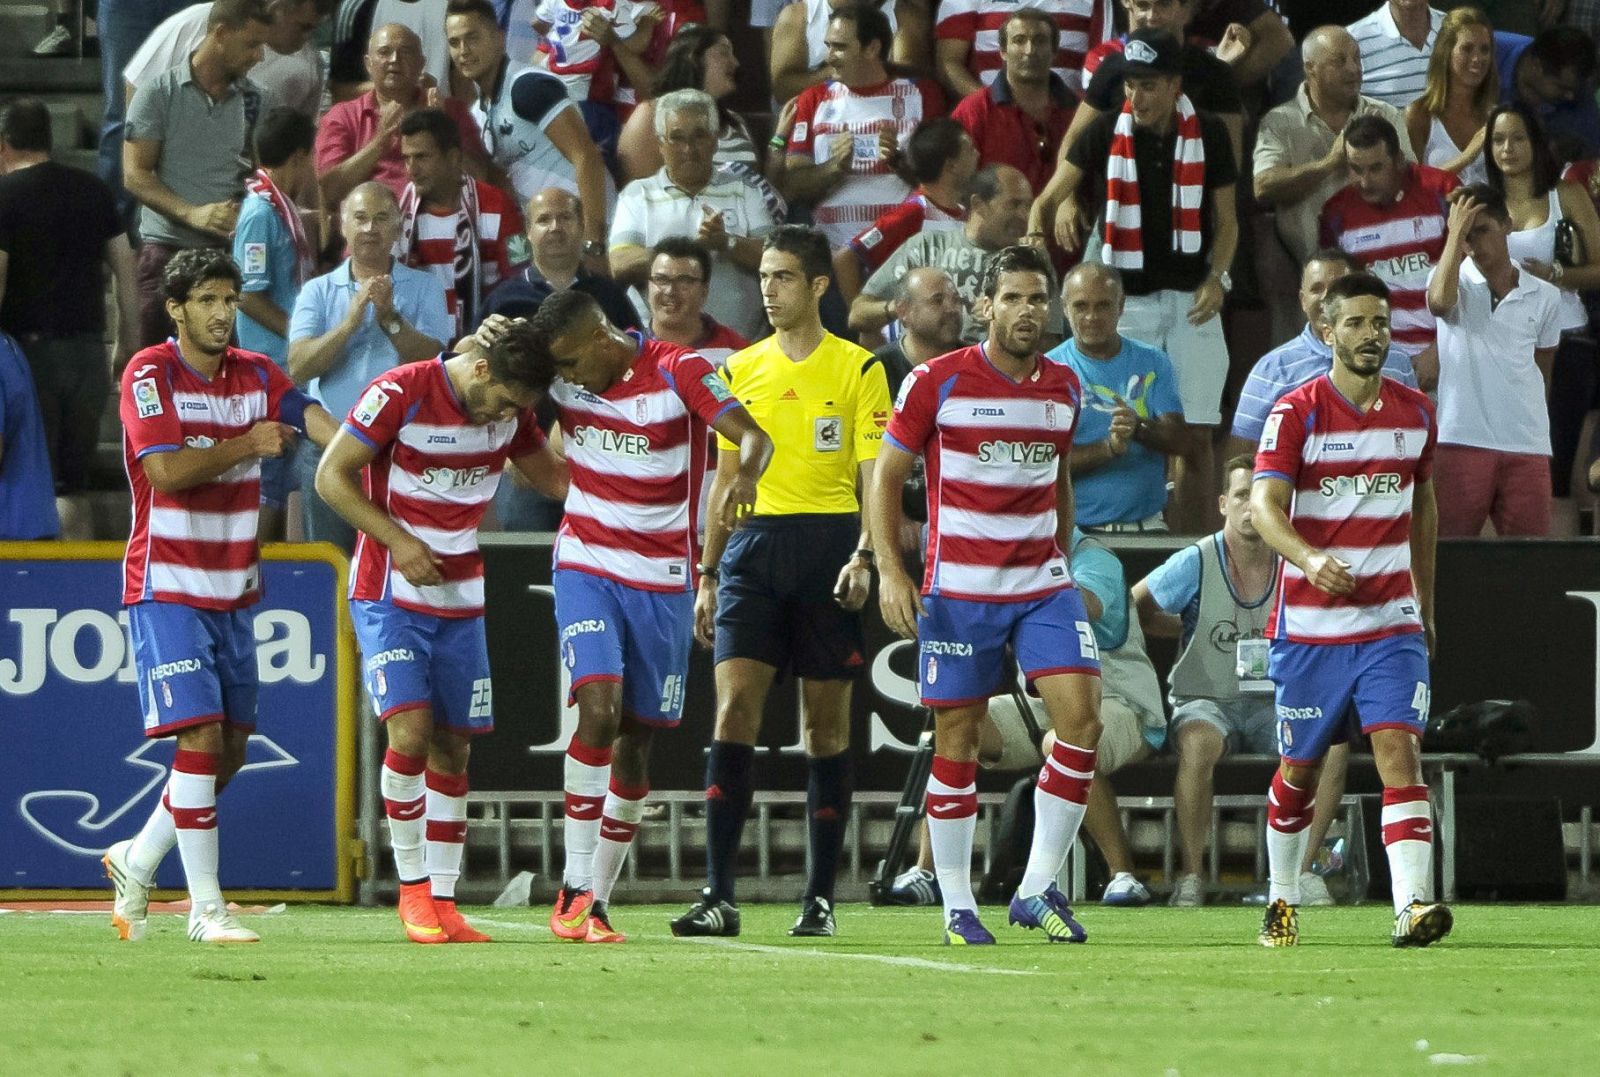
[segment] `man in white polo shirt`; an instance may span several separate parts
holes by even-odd
[[[1428,306],[1436,317],[1440,373],[1438,392],[1439,437],[1435,462],[1440,537],[1474,537],[1490,519],[1498,536],[1544,537],[1549,533],[1551,516],[1550,441],[1547,402],[1554,353],[1559,340],[1559,289],[1519,268],[1509,255],[1506,236],[1514,229],[1502,195],[1484,183],[1467,186],[1451,207],[1447,243],[1427,286]]]
[[[698,240],[713,256],[706,313],[750,340],[765,334],[765,321],[757,274],[765,236],[776,224],[760,189],[740,175],[714,164],[720,121],[715,100],[701,90],[687,89],[665,94],[655,104],[654,120],[665,165],[657,174],[630,183],[620,194],[611,227],[609,252],[613,277],[641,289],[638,307],[646,309],[642,294],[654,256],[651,249],[666,237],[681,236]]]
[[[1427,0],[1388,0],[1369,16],[1349,25],[1347,29],[1358,43],[1361,54],[1364,94],[1402,109],[1423,94],[1429,63],[1444,13],[1430,7]]]

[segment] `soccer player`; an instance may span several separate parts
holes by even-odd
[[[1437,429],[1434,407],[1425,395],[1381,374],[1390,342],[1389,288],[1375,276],[1358,272],[1331,283],[1323,307],[1334,361],[1331,371],[1286,394],[1266,417],[1256,461],[1250,513],[1258,533],[1282,558],[1269,626],[1269,676],[1275,685],[1280,767],[1273,779],[1268,804],[1269,903],[1260,935],[1262,946],[1297,945],[1301,863],[1321,762],[1331,743],[1344,737],[1352,705],[1370,742],[1383,788],[1382,830],[1392,881],[1395,946],[1426,946],[1448,934],[1453,923],[1449,907],[1431,901],[1432,824],[1419,747],[1429,710],[1437,515],[1432,475]]]
[[[388,745],[381,773],[381,786],[400,886],[399,915],[407,938],[416,943],[487,942],[460,914],[454,899],[464,850],[470,742],[493,728],[491,685],[484,626],[484,571],[476,533],[508,460],[537,489],[556,499],[566,495],[566,464],[546,441],[530,410],[555,376],[525,325],[512,325],[491,344],[472,336],[461,342],[462,351],[392,368],[369,384],[325,452],[317,470],[316,490],[359,533],[352,562],[351,612],[364,663],[367,690],[385,727]]]
[[[549,924],[563,940],[624,942],[609,920],[608,901],[645,807],[652,732],[680,722],[693,628],[697,519],[708,447],[707,426],[738,447],[731,478],[719,484],[712,512],[727,532],[755,510],[757,484],[772,455],[772,444],[702,354],[610,325],[593,296],[571,290],[550,296],[530,321],[560,378],[552,387],[573,479],[554,550],[553,586],[561,647],[579,717],[565,760],[564,877]]]
[[[995,938],[979,921],[971,885],[971,859],[977,812],[976,775],[979,735],[990,697],[1004,688],[1004,650],[1010,645],[1032,691],[1042,698],[1056,736],[1035,791],[1036,823],[1027,868],[1009,910],[1009,923],[1043,931],[1051,942],[1083,942],[1087,937],[1055,881],[1085,814],[1100,735],[1100,662],[1088,615],[1068,565],[1074,510],[1068,458],[1081,406],[1081,386],[1071,367],[1044,359],[1038,351],[1054,286],[1049,257],[1034,248],[1014,246],[999,251],[984,269],[976,315],[989,326],[986,341],[925,362],[904,383],[886,435],[868,504],[872,534],[897,535],[902,521],[901,488],[917,454],[925,457],[930,495],[927,567],[920,595],[898,556],[885,555],[880,570],[880,599],[885,625],[905,638],[920,639],[918,674],[922,703],[935,711],[935,749],[926,803],[932,855],[943,899],[947,944],[993,944]]]
[[[138,941],[146,932],[148,894],[156,868],[176,843],[191,898],[188,938],[204,943],[252,943],[260,940],[226,909],[218,879],[217,795],[241,766],[257,717],[258,676],[253,620],[248,611],[261,597],[258,544],[261,462],[291,451],[298,431],[326,445],[337,424],[321,406],[299,391],[269,357],[230,346],[243,278],[226,251],[190,248],[175,255],[163,274],[165,305],[177,335],[132,356],[122,377],[120,408],[126,469],[132,489],[132,528],[122,573],[146,737],[176,737],[176,757],[162,799],[136,838],[113,844],[102,859],[116,892],[112,920],[123,940]]]
[[[870,533],[860,525],[857,489],[867,489],[891,404],[882,365],[867,350],[825,332],[818,309],[832,270],[828,244],[821,231],[787,224],[767,235],[759,271],[764,307],[776,333],[728,358],[724,374],[731,390],[775,441],[774,461],[758,486],[754,517],[731,536],[715,513],[709,517],[694,613],[696,638],[714,650],[717,703],[716,728],[708,756],[706,797],[708,885],[697,903],[670,924],[676,936],[736,936],[740,930],[740,913],[734,903],[735,863],[742,829],[752,801],[755,748],[768,690],[779,673],[790,671],[799,679],[808,770],[809,869],[800,915],[790,935],[825,938],[835,934],[834,886],[850,804],[848,756],[851,687],[865,660],[860,611],[869,594],[873,554]],[[713,506],[726,496],[719,488],[738,474],[739,446],[719,437],[720,457],[712,490]]]

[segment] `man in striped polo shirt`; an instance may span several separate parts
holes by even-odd
[[[174,765],[162,799],[136,838],[113,844],[103,859],[116,891],[112,920],[124,940],[137,941],[145,934],[148,894],[155,871],[174,844],[178,846],[192,903],[187,935],[204,943],[253,943],[259,939],[228,912],[218,881],[217,795],[244,763],[246,745],[256,723],[258,680],[252,607],[261,594],[258,544],[261,462],[292,452],[297,430],[323,446],[334,436],[336,423],[322,407],[299,391],[269,357],[229,346],[242,283],[239,269],[223,250],[194,248],[178,252],[167,265],[163,278],[166,308],[177,335],[132,356],[122,377],[121,414],[126,468],[133,494],[133,525],[124,562],[124,592],[147,737],[175,737]]]
[[[1360,48],[1363,78],[1362,93],[1402,109],[1421,96],[1425,87],[1428,67],[1444,13],[1429,6],[1428,0],[1386,0],[1376,11],[1346,27]]]
[[[1426,396],[1382,375],[1390,335],[1388,287],[1371,274],[1351,274],[1332,283],[1324,303],[1334,357],[1332,370],[1284,396],[1268,416],[1257,453],[1250,508],[1255,529],[1282,559],[1267,628],[1281,762],[1268,795],[1269,902],[1259,941],[1270,948],[1297,945],[1300,872],[1321,764],[1331,744],[1346,738],[1352,708],[1370,741],[1384,793],[1381,821],[1394,898],[1394,946],[1427,946],[1451,931],[1452,912],[1431,899],[1432,822],[1420,759],[1421,737],[1429,716],[1437,510],[1432,475],[1438,430],[1434,408]]]
[[[491,344],[476,336],[463,343],[463,351],[392,368],[368,384],[316,469],[316,488],[329,506],[359,532],[352,564],[351,615],[364,661],[365,683],[389,742],[379,778],[400,885],[399,916],[408,939],[423,944],[489,941],[462,918],[453,899],[464,853],[468,760],[472,738],[493,731],[492,694],[484,624],[484,568],[476,533],[508,462],[535,488],[555,498],[566,496],[567,464],[546,442],[531,409],[555,376],[525,325],[512,325]]]

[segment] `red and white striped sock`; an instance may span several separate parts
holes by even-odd
[[[1301,899],[1299,879],[1315,800],[1315,789],[1300,789],[1284,779],[1281,769],[1275,773],[1269,792],[1266,835],[1269,866],[1268,903],[1281,899],[1290,905],[1298,905]]]
[[[1036,896],[1055,883],[1082,822],[1096,765],[1096,750],[1072,745],[1058,739],[1044,764],[1034,795],[1036,819],[1028,864],[1016,894],[1022,897]]]
[[[151,883],[160,864],[177,842],[176,828],[168,802],[167,792],[163,790],[162,796],[144,826],[131,843],[128,853],[129,866],[139,881],[146,885]]]
[[[648,785],[634,786],[621,786],[613,775],[605,801],[593,863],[593,891],[596,902],[608,902],[637,831],[644,810],[649,789]]]
[[[386,751],[380,777],[380,788],[383,799],[399,881],[407,884],[421,882],[426,878],[423,850],[426,808],[424,775],[426,758],[403,755],[391,748]]]
[[[175,827],[176,839],[193,907],[197,909],[206,904],[222,901],[218,877],[218,846],[216,796],[215,792],[218,756],[212,753],[178,749],[165,795]]]
[[[1433,827],[1427,785],[1384,788],[1381,814],[1382,834],[1391,874],[1393,903],[1397,915],[1413,901],[1430,901],[1432,893],[1432,849]]]
[[[609,783],[612,748],[608,745],[602,748],[591,747],[580,742],[575,735],[569,743],[564,768],[565,814],[563,841],[565,853],[564,887],[570,891],[593,889],[593,857],[599,837],[607,787]]]
[[[972,852],[977,818],[976,761],[961,762],[935,754],[926,790],[925,809],[934,868],[940,886],[946,919],[954,910],[963,909],[976,912],[977,904],[971,888]]]
[[[426,788],[426,823],[425,868],[431,882],[431,893],[436,899],[453,900],[462,865],[466,832],[468,778],[466,774],[450,775],[428,769],[425,776]]]

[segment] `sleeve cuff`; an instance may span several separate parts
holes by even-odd
[[[380,449],[379,445],[366,434],[348,420],[341,424],[341,429],[347,432],[372,450],[377,453]]]

